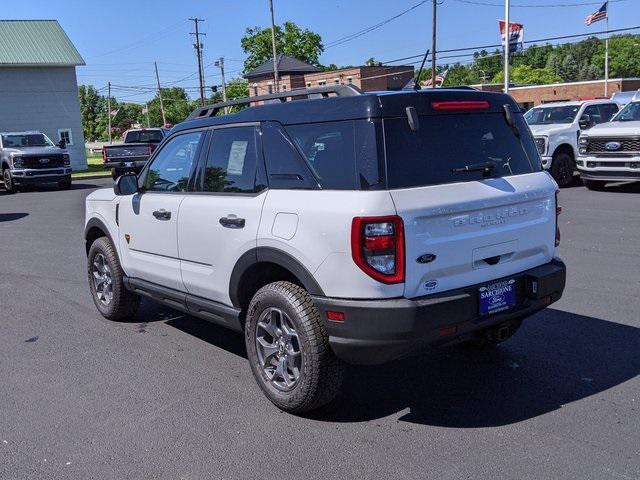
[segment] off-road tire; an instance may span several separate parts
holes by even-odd
[[[599,191],[604,191],[605,189],[606,182],[602,181],[584,180],[583,181],[584,185],[590,190]]]
[[[138,308],[140,301],[140,297],[126,290],[123,280],[123,273],[115,248],[108,237],[100,237],[91,245],[87,260],[87,265],[88,279],[93,301],[102,316],[110,320],[120,320],[130,318],[134,316]],[[93,263],[95,258],[98,254],[102,254],[109,266],[111,275],[112,301],[107,305],[101,303],[98,299],[95,286],[93,279]]]
[[[329,338],[321,319],[320,314],[308,292],[303,288],[290,282],[280,281],[263,286],[253,297],[248,308],[245,326],[245,340],[249,363],[256,381],[269,400],[282,410],[293,413],[303,413],[319,408],[334,399],[342,383],[343,371],[343,364],[334,354],[329,345]],[[282,310],[290,319],[299,338],[302,361],[299,379],[291,391],[284,392],[275,387],[269,380],[259,360],[256,343],[256,330],[261,314],[271,307]]]
[[[5,191],[8,193],[15,193],[16,189],[9,169],[8,168],[4,170],[3,169],[2,175],[3,173],[3,180]]]
[[[557,183],[559,187],[563,188],[572,184],[574,180],[575,162],[571,155],[564,152],[559,152],[553,158],[551,168],[551,174]]]

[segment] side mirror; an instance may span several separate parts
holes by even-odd
[[[590,128],[592,125],[591,119],[590,115],[586,114],[582,115],[579,121],[579,128],[583,130]]]
[[[139,191],[138,182],[137,176],[132,174],[126,174],[117,178],[114,187],[114,191],[115,195],[120,196],[133,195]]]
[[[58,142],[57,146],[61,149],[65,149],[66,147],[66,143],[64,139],[62,139]]]

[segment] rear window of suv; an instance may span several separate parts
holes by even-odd
[[[521,115],[513,114],[520,136],[520,140],[506,121],[503,113],[425,115],[419,117],[419,129],[415,132],[411,130],[406,117],[384,119],[388,188],[406,188],[467,181],[483,180],[483,172],[455,172],[454,170],[465,166],[490,162],[495,165],[491,178],[530,173],[541,169],[538,153],[530,133]]]

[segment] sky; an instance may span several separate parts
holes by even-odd
[[[195,97],[197,81],[195,52],[193,46],[193,23],[187,19],[197,17],[205,20],[200,27],[206,35],[203,40],[207,85],[220,84],[219,70],[212,64],[216,58],[225,57],[227,79],[241,75],[245,56],[239,43],[247,26],[270,26],[269,0],[57,0],[2,0],[1,19],[57,19],[88,64],[78,68],[78,82],[102,88],[109,82],[129,89],[114,88],[114,96],[120,100],[143,102],[153,97],[153,91],[132,90],[131,87],[152,88],[155,82],[152,62],[157,61],[162,84],[186,87],[191,95]],[[276,22],[292,21],[321,35],[325,45],[384,21],[418,4],[422,0],[274,0]],[[361,64],[371,57],[383,62],[422,53],[431,45],[431,2],[427,1],[406,14],[369,33],[342,44],[327,48],[319,60],[324,64],[351,65]],[[498,20],[504,17],[504,0],[438,0],[438,50],[499,43]],[[525,40],[605,30],[605,21],[586,27],[585,17],[599,8],[604,0],[512,0],[511,19],[525,25]],[[610,29],[640,26],[640,0],[610,0]]]

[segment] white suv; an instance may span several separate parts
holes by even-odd
[[[159,146],[140,176],[119,176],[114,189],[97,190],[87,197],[85,232],[89,283],[94,302],[103,316],[112,320],[134,315],[141,295],[245,334],[248,359],[256,380],[269,399],[284,411],[303,412],[330,402],[340,386],[343,361],[358,364],[380,364],[432,345],[466,341],[489,346],[511,337],[523,319],[560,299],[565,285],[565,266],[557,257],[557,184],[541,168],[536,147],[516,104],[507,95],[461,90],[361,94],[352,87],[327,87],[251,98],[198,109]],[[216,116],[225,106],[264,101],[263,105],[250,107],[230,115]],[[297,100],[284,102],[292,94]]]
[[[576,167],[576,161],[578,154],[578,142],[581,132],[585,131],[596,125],[607,122],[618,112],[619,106],[615,101],[605,99],[585,100],[567,102],[556,102],[534,107],[525,114],[525,119],[531,128],[537,147],[542,159],[543,168],[549,170],[560,187],[565,187],[572,183]]]

